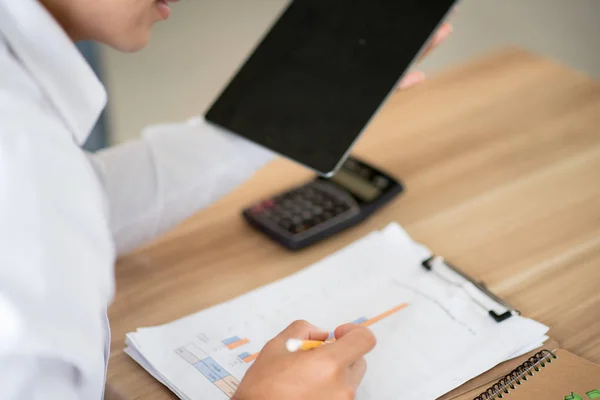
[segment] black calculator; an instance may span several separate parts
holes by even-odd
[[[401,193],[404,186],[389,175],[353,157],[349,157],[339,170],[330,178],[318,177],[312,181],[254,205],[244,210],[243,215],[249,223],[272,239],[291,250],[298,250],[325,239],[340,231],[358,224]]]

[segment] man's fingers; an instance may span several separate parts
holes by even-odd
[[[318,330],[320,331],[311,331],[309,335],[309,340],[324,341],[326,341],[329,337],[329,332]]]
[[[344,336],[351,331],[360,327],[360,325],[352,323],[346,323],[348,324],[341,325],[336,328],[334,332],[334,336],[337,340]]]
[[[289,325],[287,328],[278,335],[278,338],[285,340],[293,338],[295,339],[310,340],[325,340],[329,337],[329,333],[322,330],[306,321],[298,320]]]
[[[453,25],[450,23],[446,22],[442,24],[442,25],[438,30],[434,38],[433,43],[434,45],[438,45],[441,43],[448,37],[452,34],[453,30]]]
[[[399,90],[405,90],[417,85],[425,81],[425,74],[419,71],[414,71],[416,72],[411,72],[404,77],[401,81],[398,87]]]
[[[376,344],[376,339],[370,330],[359,325],[352,324],[348,324],[340,327],[335,331],[341,335],[336,335],[336,341],[322,348],[333,357],[344,364],[350,365],[356,362],[373,349]]]
[[[441,44],[446,38],[450,36],[453,31],[453,26],[449,23],[443,23],[441,27],[437,30],[433,38],[425,50],[422,54],[420,58],[421,59],[425,58],[429,53]]]
[[[451,24],[446,22],[442,24],[440,28],[436,32],[433,38],[429,43],[427,47],[422,53],[419,58],[419,62],[430,54],[429,53],[437,47],[452,33],[453,29]],[[409,73],[403,78],[398,86],[398,90],[405,90],[417,85],[421,83],[425,80],[425,75],[419,71]]]

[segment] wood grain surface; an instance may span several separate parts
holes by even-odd
[[[124,399],[170,399],[175,397],[123,353],[125,333],[140,327],[161,324],[214,305],[291,274],[391,221],[400,222],[411,235],[477,278],[529,316],[551,326],[551,334],[565,349],[600,364],[600,84],[556,63],[516,49],[507,49],[452,69],[433,78],[420,87],[394,95],[356,146],[354,153],[405,181],[406,193],[362,225],[299,253],[289,253],[248,227],[240,216],[241,208],[312,177],[310,173],[286,160],[275,160],[235,192],[189,220],[148,247],[120,259],[116,267],[118,293],[109,313],[112,326],[112,344],[108,375],[108,385]]]

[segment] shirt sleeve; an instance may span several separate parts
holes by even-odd
[[[84,153],[75,144],[70,133],[57,117],[13,93],[4,93],[0,90],[0,375],[0,398],[13,400],[72,399],[90,399],[101,397],[105,364],[105,309],[113,294],[114,287],[113,268],[115,256],[113,242],[109,231],[107,209],[102,188]]]
[[[118,145],[91,155],[90,158],[105,188],[110,206],[110,224],[118,253],[124,253],[141,245],[182,221],[226,194],[253,175],[255,171],[273,158],[273,153],[240,137],[235,136],[206,122],[203,118],[194,118],[184,123],[159,125],[150,127],[143,132],[141,139]]]

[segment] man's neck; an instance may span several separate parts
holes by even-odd
[[[72,28],[72,24],[69,23],[70,20],[68,16],[67,7],[64,0],[38,0],[41,4],[53,17],[71,39],[73,42],[81,40],[85,40],[77,34],[77,30]]]

